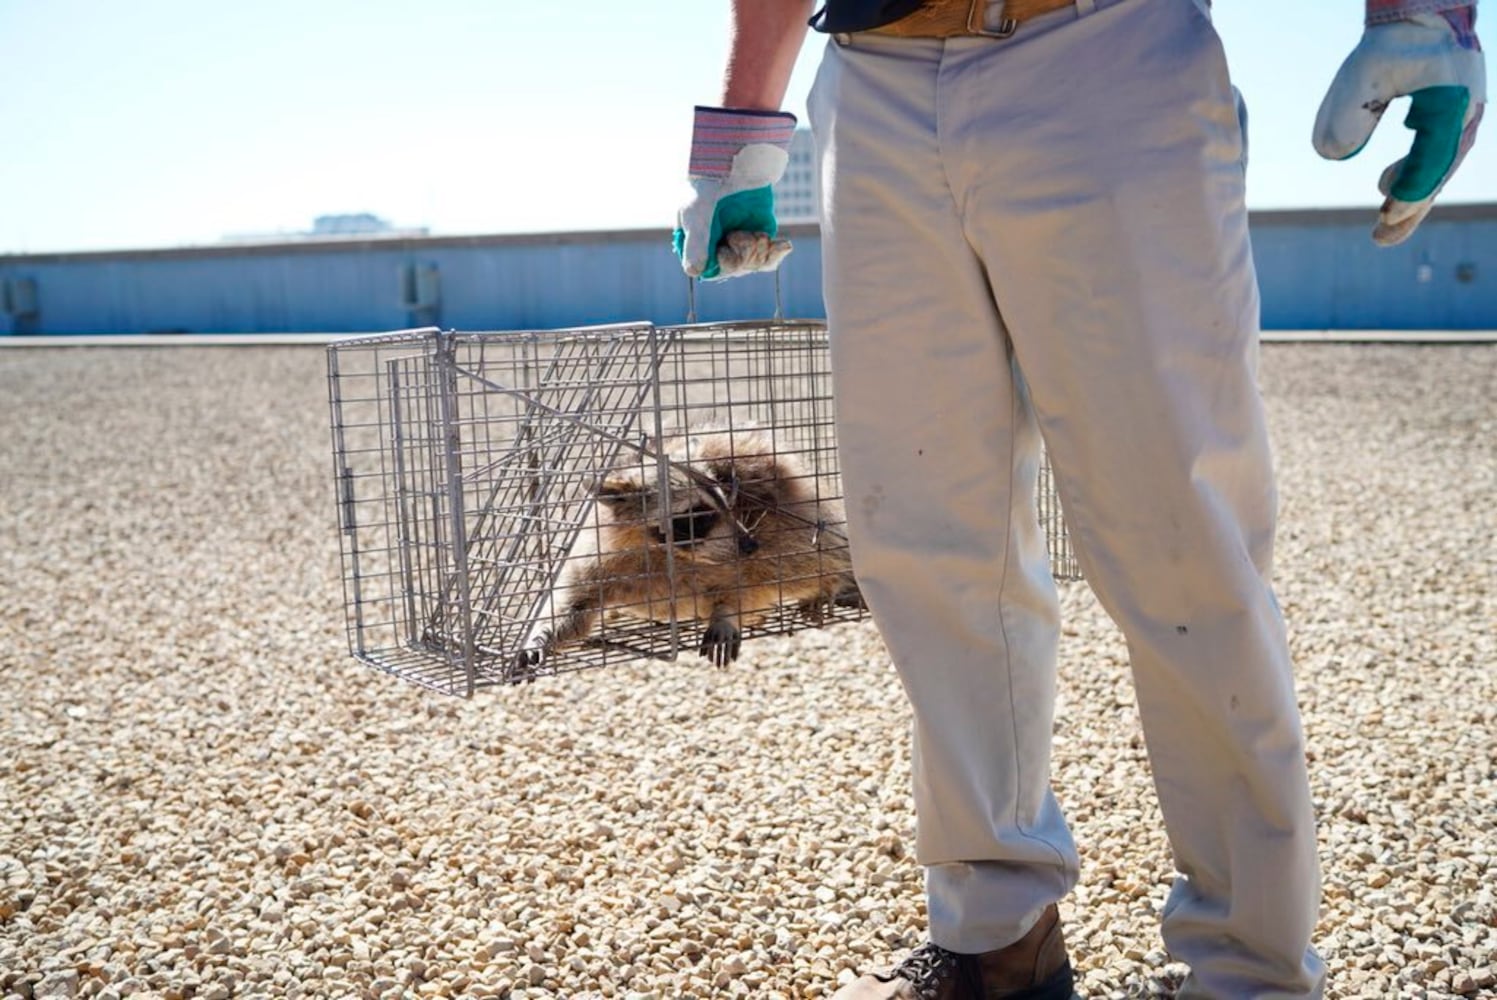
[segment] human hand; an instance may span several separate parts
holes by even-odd
[[[672,243],[686,273],[709,281],[775,269],[792,248],[789,241],[778,239],[772,186],[784,172],[796,119],[790,113],[699,107],[695,111],[689,181],[691,192],[680,212]]]
[[[1312,143],[1323,158],[1340,160],[1352,157],[1363,148],[1389,104],[1399,96],[1412,98],[1405,125],[1416,132],[1409,154],[1386,168],[1378,183],[1384,198],[1372,239],[1387,247],[1407,239],[1429,211],[1436,196],[1455,171],[1474,141],[1486,98],[1484,58],[1474,31],[1475,5],[1438,14],[1413,14],[1403,19],[1369,24],[1358,46],[1343,63],[1318,111]]]

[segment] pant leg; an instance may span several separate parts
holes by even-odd
[[[1180,876],[1167,902],[1163,931],[1170,951],[1193,968],[1182,995],[1296,997],[1320,992],[1324,968],[1309,944],[1318,909],[1318,863],[1300,723],[1283,625],[1270,585],[1276,499],[1264,417],[1256,382],[1258,304],[1244,201],[1243,137],[1222,50],[1202,1],[1114,0],[1087,16],[1026,25],[1006,44],[963,43],[947,55],[945,145],[973,244],[986,263],[1049,448],[1070,529],[1087,579],[1127,640],[1154,778]]]
[[[823,177],[825,282],[842,467],[855,571],[914,708],[913,757],[917,858],[926,866],[931,938],[954,951],[978,952],[1010,944],[1075,883],[1076,851],[1048,783],[1059,609],[1034,502],[1040,440],[981,261],[968,243],[946,172],[936,121],[943,43],[862,37],[849,48],[830,43],[810,100]]]

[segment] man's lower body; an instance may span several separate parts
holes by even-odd
[[[822,164],[824,267],[843,472],[856,573],[912,703],[918,860],[926,866],[931,942],[958,954],[988,953],[1025,939],[1078,878],[1077,853],[1048,781],[1059,608],[1034,501],[1042,434],[1086,579],[1126,637],[1155,783],[1179,874],[1164,911],[1163,936],[1172,955],[1192,968],[1181,995],[1299,997],[1320,993],[1324,968],[1309,943],[1319,904],[1315,832],[1285,633],[1269,581],[1276,496],[1256,372],[1258,305],[1244,202],[1245,139],[1223,54],[1203,3],[1192,0],[1097,0],[1027,21],[1009,38],[908,39],[860,33],[831,41],[808,103]]]

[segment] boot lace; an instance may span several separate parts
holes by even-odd
[[[928,942],[911,954],[893,970],[892,976],[902,978],[910,982],[921,1000],[936,1000],[941,982],[955,979],[962,974],[961,956],[932,943]]]

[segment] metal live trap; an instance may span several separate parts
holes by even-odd
[[[687,651],[724,664],[752,639],[865,616],[848,557],[834,426],[826,327],[819,322],[777,321],[667,326],[644,323],[560,330],[462,333],[423,329],[338,341],[327,352],[349,643],[358,660],[417,684],[451,694],[644,657],[670,660]],[[1056,577],[1078,577],[1047,468],[1042,469],[1040,507]]]

